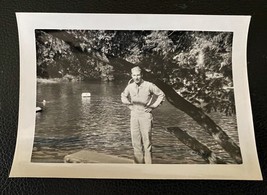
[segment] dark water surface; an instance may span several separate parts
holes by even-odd
[[[37,92],[37,101],[46,100],[46,111],[36,114],[36,125],[34,143],[32,158],[32,162],[62,162],[65,155],[77,152],[83,149],[88,149],[106,154],[124,157],[132,159],[133,153],[131,142],[129,122],[130,117],[130,113],[127,107],[123,105],[120,100],[120,95],[126,84],[125,82],[119,83],[81,82],[73,83],[38,83]],[[164,129],[170,126],[176,126],[186,131],[192,136],[196,138],[229,163],[234,163],[227,153],[220,147],[208,133],[204,132],[202,128],[193,120],[187,115],[172,106],[166,100],[161,107],[154,111],[153,146],[153,163],[188,164],[201,164],[206,163],[202,158],[171,134]],[[211,117],[238,145],[238,137],[235,116],[226,116],[220,113],[211,113]],[[91,98],[82,98],[81,94],[85,92],[91,92]]]

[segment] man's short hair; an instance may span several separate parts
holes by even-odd
[[[132,73],[136,71],[140,71],[138,72],[142,73],[142,69],[138,66],[137,66],[131,69],[131,71]]]

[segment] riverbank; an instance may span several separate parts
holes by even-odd
[[[42,83],[46,84],[53,83],[68,82],[77,82],[82,80],[83,79],[79,76],[75,76],[67,74],[68,75],[63,76],[65,77],[59,78],[48,78],[50,79],[44,78],[37,78],[37,83]]]
[[[51,79],[37,78],[37,83],[42,83],[46,84],[53,83],[58,83],[62,80],[58,78]]]
[[[133,161],[133,160],[127,158],[123,158],[118,156],[113,155],[109,155],[102,153],[97,152],[88,150],[81,150],[81,151],[71,154],[68,155],[64,157],[64,162],[67,163],[131,163],[132,165]]]

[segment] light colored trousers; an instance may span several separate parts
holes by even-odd
[[[151,140],[152,122],[153,118],[151,113],[142,112],[138,111],[131,111],[131,121],[130,119],[132,146],[133,144],[134,154],[134,162],[137,163],[142,163],[151,164],[152,162],[152,149]]]

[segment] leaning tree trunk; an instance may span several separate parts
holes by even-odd
[[[204,159],[207,163],[212,164],[227,164],[225,161],[215,155],[208,147],[201,143],[196,139],[190,136],[189,134],[178,127],[170,127],[166,128],[169,132],[175,135],[180,141],[193,150]]]
[[[146,80],[153,82],[156,85],[164,92],[168,101],[174,106],[187,114],[195,120],[199,125],[203,127],[206,132],[210,134],[235,161],[240,164],[242,161],[241,152],[239,147],[220,127],[214,123],[214,121],[201,110],[186,100],[182,97],[169,85],[160,80],[154,75],[144,70]],[[84,55],[85,56],[91,55],[89,56],[91,57],[109,64],[115,67],[119,67],[124,69],[130,71],[132,67],[137,66],[125,60],[120,58],[116,58],[113,56],[107,56],[109,62],[105,61],[106,60],[101,59],[96,55],[83,52],[81,48],[79,48],[78,40],[74,37],[68,33],[64,31],[50,31],[48,33],[64,41],[70,45],[75,52],[73,53],[79,53],[78,58],[80,58]]]

